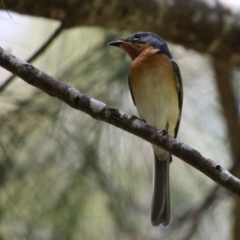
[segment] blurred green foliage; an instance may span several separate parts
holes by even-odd
[[[223,224],[231,218],[231,202],[229,198],[219,199],[199,217],[188,218],[205,200],[214,187],[214,183],[194,169],[174,157],[171,167],[172,225],[168,228],[153,228],[150,223],[150,212],[152,188],[152,168],[153,156],[150,144],[110,125],[92,119],[85,114],[74,109],[17,79],[0,96],[0,239],[42,239],[46,240],[73,239],[182,239],[191,223],[197,225],[192,239],[228,239],[230,232],[229,225]],[[87,94],[127,113],[137,115],[127,84],[128,71],[130,60],[123,51],[106,46],[107,42],[130,34],[126,32],[107,31],[97,28],[77,28],[63,32],[49,48],[47,52],[41,56],[32,64]],[[203,56],[179,46],[170,45],[174,58],[179,64],[183,76],[185,94],[182,121],[178,138],[226,167],[230,166],[226,132],[211,70],[211,61],[208,56]]]

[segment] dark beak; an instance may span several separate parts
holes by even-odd
[[[127,42],[124,40],[119,40],[115,41],[108,43],[108,45],[119,47],[122,43]]]

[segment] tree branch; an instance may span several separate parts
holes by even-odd
[[[8,0],[7,5],[8,9],[21,13],[59,20],[63,23],[65,27],[84,26],[97,26],[114,29],[134,31],[145,30],[155,32],[167,40],[204,53],[209,53],[222,56],[226,58],[231,55],[235,61],[240,62],[240,15],[231,11],[227,7],[222,5],[216,1],[211,1],[211,4],[203,0],[165,0],[160,1],[150,0],[134,0],[130,1],[114,0],[99,0],[63,1],[59,0],[55,1],[42,0],[40,1],[24,0],[20,1],[16,0]]]
[[[41,71],[34,67],[30,64],[21,60],[0,48],[0,66],[15,74],[21,78],[26,82],[61,100],[73,108],[82,111],[86,113],[95,119],[103,121],[113,125],[137,136],[168,151],[200,171],[229,191],[240,197],[240,180],[235,177],[215,162],[203,156],[196,150],[186,145],[167,135],[164,131],[160,131],[140,120],[115,109],[108,107],[106,104],[88,96],[78,90],[63,83]]]

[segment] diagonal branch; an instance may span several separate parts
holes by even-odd
[[[218,201],[219,201],[221,195],[221,201],[225,195],[223,195],[223,191],[220,191],[220,189],[219,185],[216,185],[211,191],[209,195],[208,195],[203,203],[195,209],[191,211],[188,211],[180,218],[178,220],[179,223],[184,223],[184,225],[182,224],[181,234],[179,235],[183,235],[178,239],[185,240],[189,240],[193,237],[199,226],[199,224],[202,218],[209,208]]]
[[[205,198],[204,200],[198,207],[191,209],[188,210],[179,217],[175,219],[172,223],[172,225],[176,228],[182,229],[179,235],[179,239],[183,240],[187,240],[192,239],[199,226],[200,220],[201,222],[203,218],[206,214],[208,209],[212,207],[216,207],[218,201],[222,200],[221,201],[225,198],[231,196],[218,185],[215,185],[213,188]],[[234,164],[229,170],[230,174],[231,173],[235,172],[235,169],[238,168],[238,164]]]
[[[226,189],[240,197],[240,180],[235,177],[230,173],[215,162],[203,156],[196,150],[186,145],[167,135],[164,131],[160,131],[138,119],[112,108],[108,107],[106,104],[88,96],[78,90],[67,85],[37,69],[28,63],[21,60],[0,48],[0,66],[15,74],[28,83],[42,90],[52,96],[56,97],[75,109],[82,111],[86,113],[95,119],[103,121],[113,125],[137,136],[166,150],[189,164],[203,173]]]

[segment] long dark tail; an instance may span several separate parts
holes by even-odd
[[[169,225],[171,218],[170,198],[169,181],[169,171],[170,159],[171,157],[169,153],[169,157],[167,160],[163,161],[164,160],[159,160],[155,154],[154,175],[154,188],[153,193],[152,204],[151,221],[153,226],[157,226],[160,224],[167,226]]]

